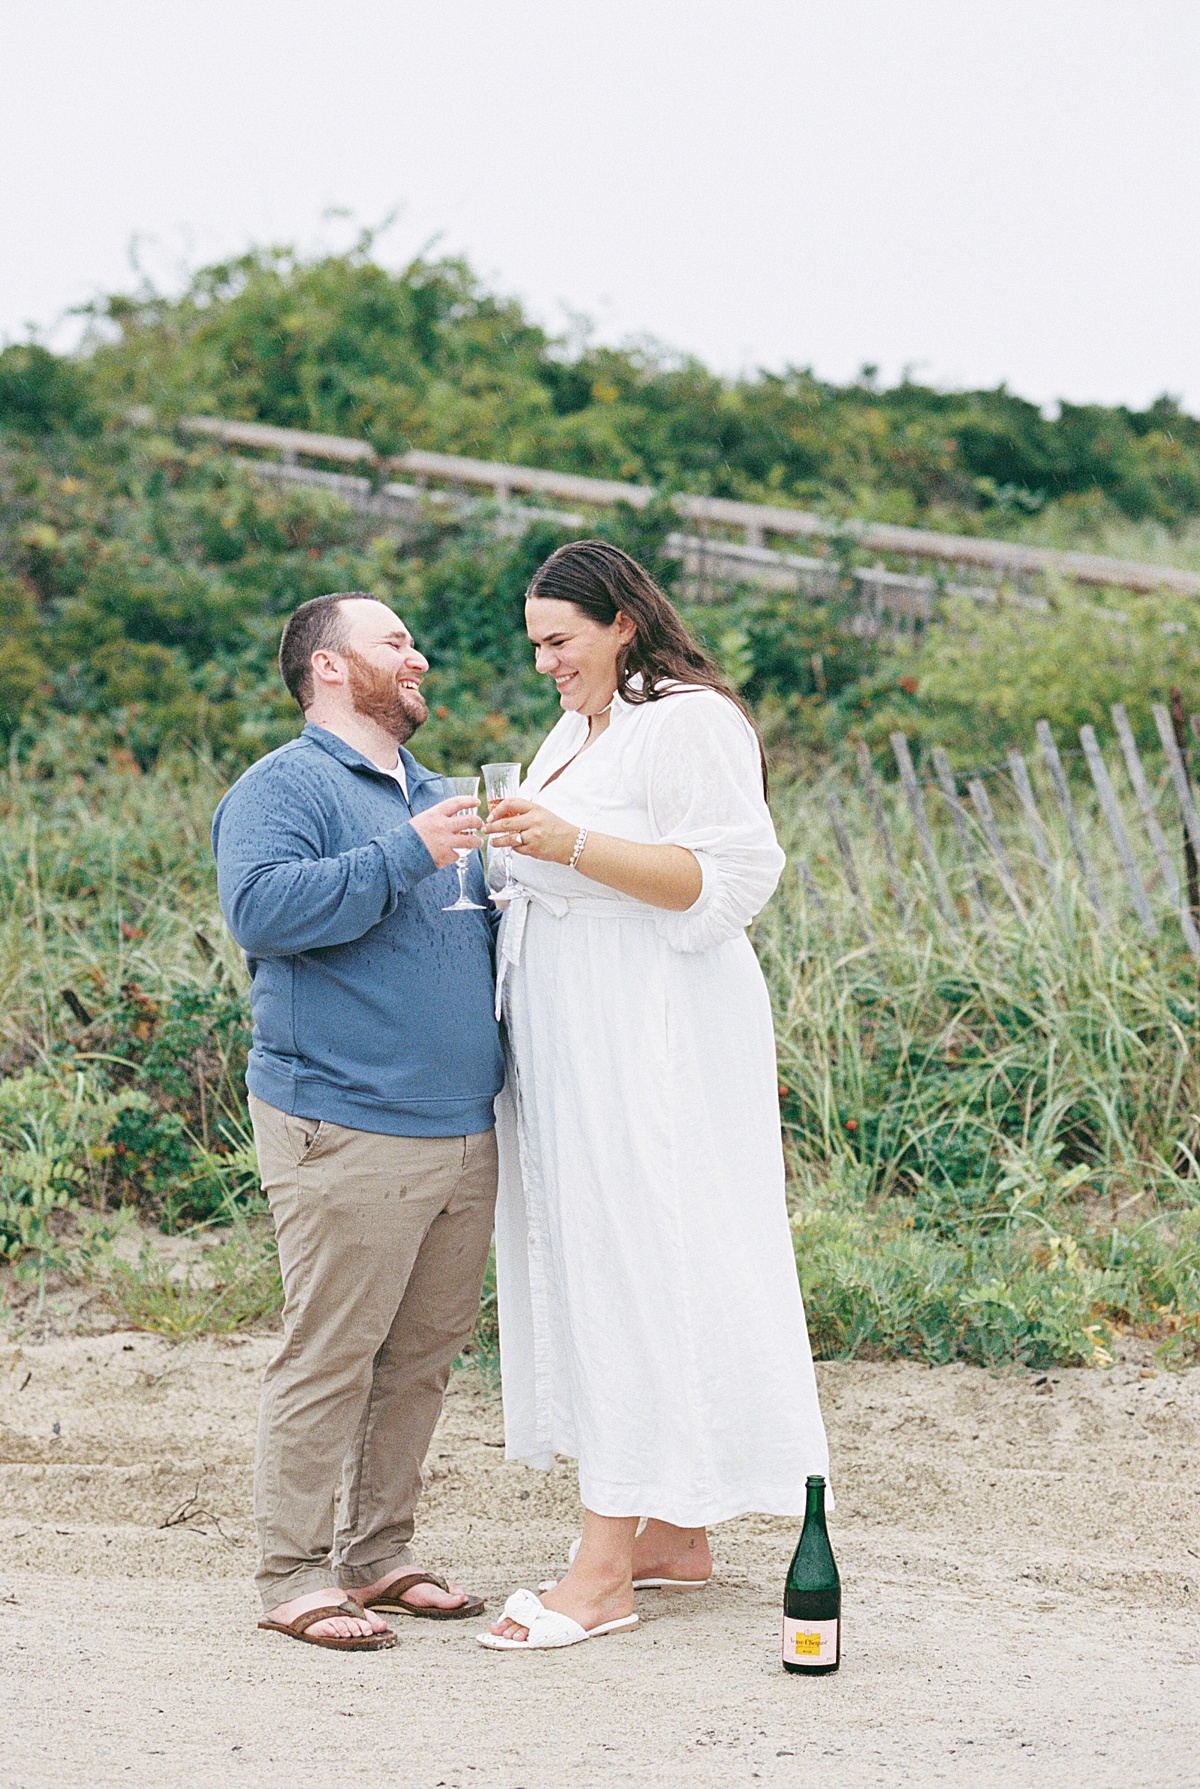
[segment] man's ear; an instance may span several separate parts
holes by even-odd
[[[337,653],[321,648],[312,654],[310,662],[314,685],[336,686],[345,683],[347,676],[345,664]]]

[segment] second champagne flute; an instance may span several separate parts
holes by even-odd
[[[522,766],[515,762],[500,762],[482,765],[482,769],[490,815],[491,806],[507,797],[519,795]],[[495,895],[497,901],[510,899],[518,891],[518,885],[512,878],[512,851],[510,847],[496,848],[503,861],[505,881]]]
[[[465,884],[466,866],[475,846],[455,847],[459,890],[458,900],[443,909],[447,912],[473,910],[484,911],[482,904],[474,902],[468,898]],[[452,796],[468,796],[478,803],[480,776],[443,778]]]

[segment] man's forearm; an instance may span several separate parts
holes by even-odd
[[[249,956],[283,956],[354,941],[373,929],[398,903],[405,893],[437,869],[427,848],[409,824],[350,851],[326,858],[295,857],[283,861],[255,860],[251,849],[218,861],[218,884],[222,909],[233,937]]]

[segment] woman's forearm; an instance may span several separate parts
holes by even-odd
[[[610,835],[590,831],[575,866],[585,877],[653,906],[670,911],[685,911],[694,905],[701,892],[703,880],[699,863],[693,853],[682,846],[638,843]]]
[[[641,843],[589,830],[579,856],[574,855],[580,831],[575,823],[522,797],[509,797],[491,806],[484,832],[500,848],[512,848],[518,856],[571,865],[587,878],[659,908],[680,913],[693,907],[703,889],[703,874],[694,853],[679,845]]]

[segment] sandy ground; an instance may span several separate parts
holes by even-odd
[[[258,1379],[270,1339],[213,1339],[178,1345],[122,1332],[0,1348],[0,1783],[22,1786],[407,1785],[431,1789],[563,1789],[569,1785],[1027,1785],[1051,1789],[1200,1785],[1200,1371],[1166,1375],[1127,1361],[1110,1370],[1037,1374],[854,1364],[819,1369],[840,1497],[832,1532],[844,1579],[844,1667],[823,1680],[784,1676],[778,1664],[780,1596],[795,1525],[748,1517],[717,1532],[717,1579],[699,1598],[643,1594],[639,1629],[560,1654],[484,1654],[460,1627],[401,1621],[401,1645],[389,1653],[343,1658],[255,1630],[249,1462]],[[421,1532],[425,1555],[494,1600],[561,1560],[578,1518],[571,1467],[546,1475],[502,1463],[500,1402],[467,1375],[456,1381],[430,1458]]]

